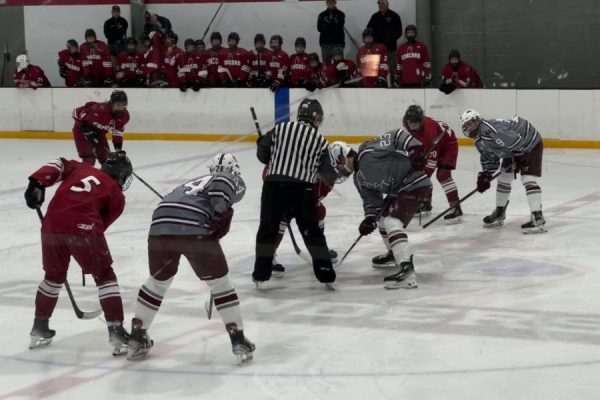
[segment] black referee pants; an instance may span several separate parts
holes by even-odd
[[[320,282],[326,283],[335,281],[336,275],[333,269],[324,233],[319,229],[316,209],[313,192],[313,185],[308,183],[271,181],[264,181],[261,199],[260,223],[256,238],[256,256],[253,277],[255,281],[265,281],[270,279],[272,271],[272,266],[275,249],[275,244],[280,222],[284,217],[290,220],[295,219],[305,244],[313,260],[313,267],[315,275]]]

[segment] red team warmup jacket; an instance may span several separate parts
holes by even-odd
[[[131,53],[124,51],[117,56],[116,71],[116,78],[119,83],[123,83],[123,81],[131,81],[144,76],[143,68],[144,60],[143,62],[144,55],[140,52]]]
[[[206,68],[207,74],[208,85],[211,87],[216,87],[221,86],[221,80],[219,76],[219,61],[221,54],[223,54],[228,50],[222,47],[221,47],[217,49],[212,49],[207,50],[207,63],[206,61],[207,69]]]
[[[74,87],[78,83],[83,80],[84,77],[90,75],[88,68],[84,66],[84,61],[79,52],[75,54],[71,54],[67,48],[58,53],[58,62],[59,68],[65,68],[66,72],[65,83],[67,87]]]
[[[105,231],[122,213],[125,203],[125,198],[120,188],[114,179],[102,171],[84,163],[60,158],[50,162],[32,174],[30,178],[39,182],[46,187],[51,186],[57,182],[62,181],[48,207],[47,213],[43,221],[41,231],[47,233],[60,233],[80,235],[93,234],[103,235]]]
[[[233,50],[227,48],[218,53],[218,71],[220,82],[232,82],[239,85],[245,85],[248,80],[250,73],[250,56],[247,50],[240,48]]]
[[[76,141],[79,139],[87,141],[81,132],[81,125],[85,123],[96,131],[100,140],[98,147],[108,147],[105,134],[109,132],[112,134],[112,142],[117,149],[121,149],[123,141],[124,129],[130,118],[128,111],[125,111],[115,118],[111,112],[111,108],[108,102],[87,102],[84,106],[77,108],[73,111],[73,117],[75,121],[73,131]],[[100,155],[98,158],[101,159]]]
[[[425,79],[431,79],[431,64],[428,50],[425,44],[417,41],[413,44],[405,43],[400,46],[396,54],[397,63],[396,72],[403,87],[421,87]]]
[[[267,80],[273,82],[278,82],[280,85],[284,83],[286,79],[288,74],[289,56],[285,51],[282,50],[277,53],[272,52],[271,57],[267,60],[268,64],[267,73]]]
[[[162,69],[166,80],[171,88],[175,88],[179,86],[179,81],[178,72],[181,61],[184,51],[177,46],[173,46],[166,49],[163,58]]]
[[[206,83],[206,65],[207,53],[186,53],[181,56],[178,74],[180,82],[185,82],[190,83],[197,82]]]
[[[446,123],[438,121],[430,117],[424,116],[421,131],[416,134],[412,134],[415,138],[423,143],[423,151],[426,153],[431,150],[434,142],[440,134],[444,133],[441,139],[426,158],[427,162],[424,171],[427,175],[431,176],[433,172],[437,167],[442,166],[446,169],[453,170],[456,166],[458,151],[458,146],[456,137],[454,132]]]
[[[289,56],[288,69],[288,73],[289,77],[290,87],[304,87],[305,83],[310,80],[310,62],[309,55],[306,53],[299,54],[297,53]]]
[[[475,69],[465,62],[461,61],[455,70],[450,63],[443,66],[442,71],[442,78],[443,82],[448,84],[451,83],[455,84],[457,88],[484,88],[483,83]]]
[[[51,86],[44,72],[40,67],[30,64],[28,67],[18,72],[15,70],[13,77],[14,83],[17,88],[31,88],[36,89],[40,87],[49,87]]]
[[[379,77],[386,79],[389,71],[387,51],[384,45],[375,42],[371,47],[364,46],[359,49],[356,56],[356,63],[358,67],[360,75],[364,78],[360,82],[360,87],[375,87]]]
[[[144,65],[143,72],[149,84],[160,79],[158,72],[159,73],[161,71],[165,49],[164,46],[163,38],[160,32],[156,31],[149,32],[149,34],[151,45],[144,54],[143,61]]]
[[[80,53],[84,64],[83,65],[89,69],[91,79],[94,86],[103,86],[105,79],[113,79],[113,70],[110,52],[108,47],[103,41],[97,41],[95,47],[87,43],[87,42],[80,45]]]
[[[341,73],[338,69],[338,65],[342,63],[346,64],[347,68],[347,80],[357,79],[358,75],[357,65],[352,60],[344,59],[336,63],[337,62],[333,62],[327,67],[326,71],[327,81],[328,85],[335,85],[341,83],[340,77]]]
[[[250,59],[251,69],[250,75],[252,80],[261,79],[266,80],[268,69],[269,69],[268,64],[272,56],[272,50],[266,49],[258,53],[254,48],[249,55]]]

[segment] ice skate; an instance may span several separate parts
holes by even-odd
[[[545,220],[543,216],[542,211],[535,211],[531,213],[530,221],[520,226],[524,234],[535,233],[543,233],[548,231],[545,228]]]
[[[41,347],[45,347],[51,343],[57,331],[49,329],[48,325],[50,320],[34,319],[34,324],[30,333],[30,342],[29,349],[33,349]]]
[[[506,217],[505,213],[506,211],[506,206],[502,207],[497,207],[490,215],[486,216],[483,220],[485,228],[489,228],[498,226],[502,226]]]
[[[243,330],[238,330],[236,323],[231,323],[226,325],[226,329],[230,336],[231,341],[232,345],[232,351],[238,360],[238,364],[241,365],[250,362],[253,358],[253,353],[255,349],[255,345],[246,338],[243,333]]]
[[[394,274],[388,276],[384,278],[384,287],[387,289],[410,288],[414,288],[418,287],[416,276],[414,269],[413,261],[413,257],[411,254],[410,261],[406,262],[402,262],[400,265],[400,271]]]
[[[133,317],[132,322],[132,327],[131,334],[128,345],[127,358],[129,360],[139,360],[145,358],[150,349],[153,345],[153,341],[148,335],[146,329],[142,329],[142,320]]]
[[[394,256],[391,250],[387,250],[389,251],[385,254],[376,256],[372,260],[372,268],[378,269],[393,268],[397,267]]]
[[[424,201],[421,205],[416,214],[420,216],[421,218],[430,216],[432,211],[432,206],[431,201],[427,200],[429,201]]]
[[[127,347],[130,337],[130,336],[126,331],[121,323],[119,324],[108,325],[109,340],[109,344],[113,347],[112,356],[119,356],[127,354]]]
[[[275,278],[281,278],[284,276],[285,272],[285,268],[281,264],[277,262],[276,258],[274,256],[272,266],[272,277]]]
[[[325,288],[330,291],[335,291],[334,283],[332,282],[326,282],[328,283],[324,283]]]
[[[338,254],[335,250],[331,250],[330,248],[329,252],[329,256],[331,260],[332,264],[334,264],[338,262]]]
[[[444,216],[444,222],[448,225],[458,224],[463,222],[463,217],[462,219],[463,213],[459,203],[453,208],[454,209]]]

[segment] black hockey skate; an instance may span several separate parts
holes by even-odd
[[[548,231],[545,228],[545,220],[543,216],[542,211],[535,211],[531,213],[530,221],[520,226],[524,234],[535,233],[543,233]]]
[[[425,200],[421,205],[416,214],[420,216],[421,218],[430,216],[432,211],[432,205],[430,200]]]
[[[483,220],[485,228],[489,228],[503,225],[506,217],[505,213],[507,206],[502,207],[498,206],[490,215],[486,216]]]
[[[119,324],[108,325],[109,340],[109,344],[113,347],[112,356],[119,356],[127,354],[128,343],[130,339],[130,335],[126,331],[121,323]]]
[[[150,349],[153,345],[153,340],[147,335],[147,330],[142,328],[142,320],[133,317],[132,322],[132,329],[128,345],[127,360],[139,360],[145,358]]]
[[[272,269],[272,277],[275,278],[282,278],[284,275],[285,271],[285,267],[278,263],[275,257],[273,258]]]
[[[414,288],[418,287],[415,271],[414,270],[413,257],[411,254],[410,261],[406,262],[402,262],[400,265],[400,271],[394,274],[388,276],[384,278],[384,287],[387,289],[410,288]]]
[[[376,256],[376,257],[372,258],[372,267],[376,269],[389,268],[393,268],[397,267],[393,253],[390,249],[386,254]]]
[[[226,325],[226,329],[230,336],[231,341],[232,345],[232,350],[234,354],[238,360],[238,364],[243,365],[241,364],[247,363],[253,359],[253,353],[255,349],[255,345],[246,338],[243,333],[243,330],[238,330],[236,323],[230,323]]]
[[[458,224],[463,222],[463,217],[462,219],[463,213],[459,203],[453,208],[454,209],[444,216],[444,222],[448,225]]]
[[[49,329],[49,320],[45,319],[34,319],[34,323],[30,333],[30,342],[29,349],[34,349],[45,346],[49,345],[52,341],[57,331]]]
[[[329,252],[329,256],[331,260],[332,264],[336,264],[338,261],[338,254],[335,250],[331,250],[330,248]]]

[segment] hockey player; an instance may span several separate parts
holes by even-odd
[[[459,51],[454,49],[449,52],[449,63],[444,65],[442,69],[442,82],[439,90],[448,95],[458,88],[484,88],[483,84],[478,74],[472,66],[462,60]]]
[[[295,47],[296,53],[290,56],[288,65],[289,75],[289,83],[291,88],[305,88],[306,84],[310,78],[310,62],[309,55],[305,52],[306,48],[306,40],[302,37],[298,37],[295,42]]]
[[[417,29],[415,25],[408,25],[405,30],[405,34],[407,42],[400,45],[396,54],[396,75],[394,81],[394,86],[397,87],[411,88],[428,87],[431,80],[431,66],[428,48],[425,44],[416,40],[417,33]]]
[[[206,45],[203,39],[197,39],[196,41],[195,39],[196,51],[199,54],[203,54],[207,52],[206,47]]]
[[[374,43],[374,33],[373,29],[368,28],[363,31],[363,40],[364,46],[359,49],[356,56],[356,62],[362,79],[360,83],[360,87],[374,87],[387,88],[388,66],[387,50],[383,44],[378,43]]]
[[[413,256],[408,244],[408,237],[403,229],[408,225],[423,201],[431,196],[431,183],[427,175],[421,172],[423,152],[422,144],[403,130],[395,130],[360,145],[358,153],[352,152],[345,156],[341,150],[341,146],[332,146],[332,155],[337,164],[343,166],[346,176],[354,172],[354,182],[363,201],[365,216],[359,227],[359,234],[369,236],[378,226],[384,242],[400,270],[400,271],[384,278],[384,287],[388,289],[407,288],[414,288],[418,285],[414,271]],[[380,266],[374,263],[373,268]],[[384,258],[388,255],[379,257]]]
[[[118,282],[112,267],[112,259],[104,234],[106,230],[122,213],[125,203],[125,198],[122,192],[126,190],[131,182],[132,165],[123,151],[108,155],[100,170],[85,163],[60,158],[50,162],[29,176],[29,185],[25,193],[26,205],[33,209],[39,208],[44,202],[45,189],[62,180],[49,206],[41,228],[42,257],[44,273],[44,279],[38,287],[35,302],[35,317],[30,336],[30,350],[50,344],[57,332],[49,328],[49,321],[56,305],[61,288],[66,280],[70,257],[74,258],[82,269],[83,273],[92,275],[97,286],[100,303],[108,326],[109,342],[113,347],[113,355],[123,354],[129,337],[123,326],[123,307]]]
[[[138,41],[132,37],[126,38],[126,50],[118,54],[116,66],[116,80],[120,87],[144,87],[146,82],[143,70],[143,54],[137,50]]]
[[[84,77],[89,75],[89,72],[85,71],[83,64],[83,60],[79,51],[79,44],[73,39],[69,39],[66,45],[67,49],[61,50],[58,54],[58,63],[60,76],[65,79],[65,85],[68,87],[80,87],[88,85],[90,83],[84,81]]]
[[[86,78],[91,82],[91,86],[96,87],[111,87],[113,82],[113,69],[111,55],[108,46],[103,41],[97,40],[96,34],[93,29],[87,29],[85,32],[85,43],[81,44],[80,49],[81,56],[84,61],[84,66],[89,68],[90,76]]]
[[[498,178],[496,194],[496,209],[488,216],[484,218],[484,227],[502,226],[504,222],[511,189],[511,181],[520,173],[531,213],[530,221],[520,226],[524,234],[545,232],[545,220],[542,213],[541,189],[537,182],[537,178],[541,177],[542,169],[543,143],[540,133],[528,121],[518,116],[508,119],[483,119],[480,113],[472,109],[468,109],[461,115],[461,123],[464,135],[475,140],[475,145],[481,156],[482,171],[478,173],[477,190],[482,193],[489,189],[493,174],[500,166],[501,172]]]
[[[36,89],[42,87],[50,87],[50,83],[47,78],[44,72],[40,67],[30,64],[28,56],[24,54],[21,54],[15,59],[16,67],[13,77],[15,87],[20,88],[29,88]]]
[[[226,52],[226,49],[222,47],[222,37],[220,32],[213,32],[210,37],[211,47],[208,51],[207,64],[207,79],[209,87],[218,87],[221,85],[221,81],[218,70],[219,64],[219,60],[220,56]]]
[[[424,171],[430,178],[437,169],[436,178],[443,188],[450,206],[454,209],[443,217],[447,224],[456,224],[462,222],[462,211],[460,206],[457,186],[452,177],[451,171],[455,169],[458,155],[458,145],[455,134],[446,123],[425,116],[421,107],[417,105],[411,105],[407,109],[403,119],[404,128],[414,137],[423,144],[424,152],[428,153],[426,157],[426,163]],[[432,209],[430,196],[422,205],[419,211],[423,217],[430,215]]]
[[[284,84],[288,76],[289,55],[282,49],[283,41],[282,37],[279,35],[273,35],[270,40],[270,46],[272,53],[268,61],[267,78],[269,87],[272,92],[276,92],[279,87]]]
[[[327,85],[330,86],[338,85],[342,87],[351,85],[356,87],[356,84],[347,84],[348,81],[358,79],[358,74],[356,64],[351,59],[344,59],[343,49],[340,47],[332,48],[332,63],[327,68]]]
[[[256,88],[264,88],[268,87],[267,83],[267,72],[269,68],[269,64],[272,54],[271,50],[266,48],[266,40],[263,34],[257,34],[254,39],[255,48],[251,53],[251,71],[249,81],[249,86]]]
[[[197,52],[196,45],[193,39],[190,38],[185,40],[184,44],[185,52],[180,59],[180,63],[178,71],[179,79],[179,89],[184,92],[191,87],[196,92],[198,92],[205,82],[205,76],[203,80],[200,72],[204,71],[203,75],[206,73],[205,68],[205,61],[206,57],[202,54]]]
[[[250,56],[246,50],[238,47],[240,39],[239,33],[231,32],[228,36],[228,48],[219,54],[219,64],[218,69],[222,87],[245,87],[247,84],[250,72]]]
[[[167,87],[168,83],[166,82],[164,74],[162,70],[165,51],[163,36],[158,30],[154,30],[149,33],[147,37],[143,37],[143,41],[146,48],[144,55],[144,66],[143,70],[148,87]]]
[[[130,117],[127,109],[128,101],[126,93],[120,90],[116,90],[112,92],[109,102],[89,102],[73,111],[73,118],[75,121],[73,128],[73,134],[77,151],[83,162],[93,166],[97,158],[101,164],[105,162],[107,156],[110,151],[106,138],[106,133],[110,132],[112,136],[112,141],[116,151],[122,150],[124,129]]]
[[[255,346],[245,337],[238,297],[228,275],[228,265],[219,241],[228,233],[234,211],[232,205],[242,200],[246,190],[237,160],[232,154],[220,154],[216,155],[209,169],[210,173],[180,186],[176,188],[164,198],[154,211],[148,239],[149,269],[150,275],[139,291],[132,326],[128,359],[144,358],[153,344],[147,333],[178,270],[179,260],[182,255],[188,260],[197,277],[206,282],[210,289],[216,310],[221,316],[231,340],[233,352],[242,363],[251,360]]]
[[[166,51],[164,53],[162,69],[169,87],[174,88],[179,88],[179,79],[178,72],[182,57],[184,53],[177,45],[178,41],[178,35],[173,32],[169,32],[165,40]]]
[[[307,81],[306,88],[307,90],[313,92],[317,89],[321,89],[325,87],[327,79],[326,76],[326,67],[320,62],[319,55],[313,52],[309,55],[310,65],[310,79],[308,83]]]

